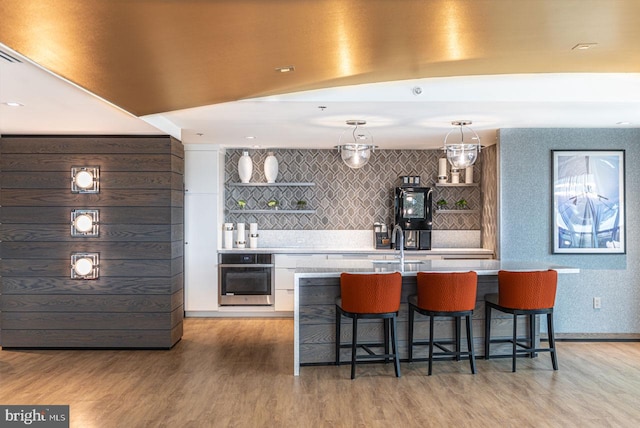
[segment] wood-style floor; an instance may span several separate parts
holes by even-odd
[[[402,378],[395,378],[392,364],[359,365],[356,381],[349,380],[349,366],[302,367],[300,377],[293,377],[293,322],[289,319],[186,319],[183,340],[170,351],[60,351],[56,350],[0,351],[0,404],[69,404],[71,427],[419,427],[636,427],[640,422],[640,343],[558,343],[560,371],[553,372],[548,354],[532,359],[518,359],[518,373],[511,373],[509,359],[478,361],[478,375],[470,375],[468,361],[435,363],[432,377],[426,377],[426,363],[402,363]]]

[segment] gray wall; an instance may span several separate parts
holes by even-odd
[[[500,257],[504,260],[535,260],[581,268],[581,274],[560,275],[556,306],[555,320],[557,333],[598,333],[640,333],[640,264],[638,260],[640,218],[637,214],[640,207],[640,170],[637,166],[640,160],[640,129],[503,129],[499,131],[500,211]],[[627,253],[622,255],[584,254],[552,254],[551,227],[551,150],[578,150],[605,149],[626,151],[626,231]],[[594,296],[602,297],[602,309],[593,309]]]

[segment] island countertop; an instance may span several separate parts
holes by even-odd
[[[415,276],[417,272],[460,272],[473,271],[480,275],[497,275],[499,270],[521,271],[542,270],[552,269],[562,273],[578,273],[579,269],[571,267],[558,265],[542,262],[488,260],[474,259],[439,260],[419,260],[412,262],[408,256],[403,267],[391,260],[381,260],[377,261],[365,260],[338,260],[314,261],[313,266],[299,266],[296,270],[295,278],[302,277],[310,278],[317,277],[338,277],[342,272],[357,273],[380,273],[401,272],[403,276]]]

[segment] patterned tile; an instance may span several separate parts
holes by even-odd
[[[237,164],[243,150],[226,150],[225,161],[225,222],[258,222],[262,230],[292,229],[305,230],[360,230],[371,229],[373,222],[379,221],[391,224],[393,220],[393,191],[400,183],[399,177],[403,175],[420,175],[423,187],[433,186],[437,178],[438,159],[442,156],[441,150],[379,150],[374,153],[369,164],[358,170],[348,168],[335,150],[292,150],[283,149],[274,151],[279,163],[279,173],[276,182],[315,182],[314,187],[234,187],[227,184],[239,182]],[[461,198],[468,200],[470,209],[479,210],[474,214],[433,214],[433,228],[443,230],[479,230],[481,226],[482,198],[480,187],[460,188],[436,187],[434,191],[434,201],[444,198],[453,203]],[[248,209],[266,209],[266,202],[272,198],[278,199],[282,209],[293,209],[299,199],[307,200],[307,208],[316,210],[315,214],[244,214],[229,213],[230,208],[235,210],[238,198],[246,200]],[[267,150],[249,150],[253,163],[253,171],[251,182],[266,182],[263,167]],[[474,182],[480,182],[483,171],[482,163],[483,151],[474,169]]]

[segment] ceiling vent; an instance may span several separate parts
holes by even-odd
[[[23,63],[19,59],[6,52],[2,50],[0,50],[0,58],[6,60],[7,62],[14,63]]]

